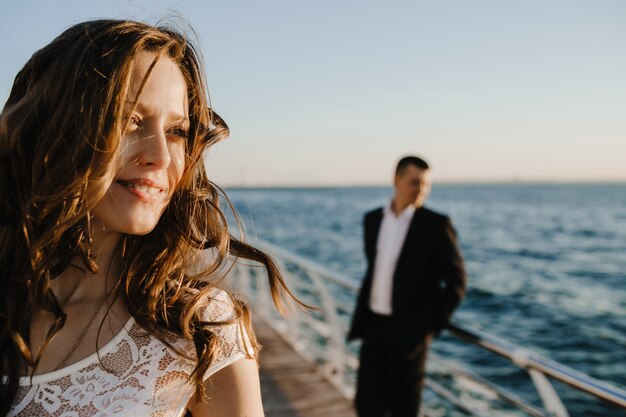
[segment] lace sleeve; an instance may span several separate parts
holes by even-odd
[[[239,360],[248,357],[254,357],[254,351],[242,321],[238,320],[230,324],[220,325],[213,325],[208,327],[215,335],[218,340],[218,345],[213,362],[207,371],[204,376],[205,380],[218,371]],[[234,306],[227,292],[220,289],[214,289],[209,295],[208,305],[202,313],[202,319],[211,322],[228,321],[234,319],[236,314]]]

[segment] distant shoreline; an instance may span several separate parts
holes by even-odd
[[[443,181],[434,183],[435,186],[501,186],[626,186],[626,180],[617,180],[615,181],[491,181],[487,182],[475,181],[469,181],[465,182],[457,181]],[[226,190],[303,190],[301,189],[311,190],[361,188],[393,188],[390,184],[354,184],[320,185],[310,184],[296,185],[298,184],[288,185],[224,185],[220,187]]]

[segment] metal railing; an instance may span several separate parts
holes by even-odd
[[[283,273],[288,286],[303,302],[320,307],[317,311],[299,311],[283,316],[278,315],[274,309],[264,270],[257,265],[249,265],[238,263],[234,270],[236,277],[234,291],[245,295],[252,304],[255,315],[260,317],[273,327],[302,356],[317,364],[320,371],[349,399],[354,395],[354,378],[358,364],[356,343],[346,344],[346,333],[358,286],[354,281],[295,254],[260,240],[255,245],[271,254]],[[466,381],[487,395],[505,402],[527,415],[537,416],[569,417],[568,411],[547,377],[560,381],[576,389],[619,407],[626,409],[626,392],[620,389],[501,339],[455,322],[447,327],[450,333],[463,341],[508,359],[511,363],[528,372],[543,404],[543,410],[515,394],[435,355],[430,356],[446,374]],[[431,378],[426,378],[426,388],[468,413],[477,416],[488,416],[490,411],[461,398],[457,394]],[[426,410],[426,415],[437,415],[432,411]]]

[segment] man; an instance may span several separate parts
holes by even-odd
[[[367,213],[364,220],[364,239],[368,268],[361,288],[348,339],[362,338],[355,405],[360,417],[416,417],[419,408],[427,351],[431,338],[443,329],[465,293],[466,277],[463,261],[456,239],[456,235],[449,218],[423,207],[431,187],[429,165],[418,157],[410,156],[399,160],[394,180],[395,194],[389,205]]]

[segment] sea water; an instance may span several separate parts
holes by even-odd
[[[456,320],[533,350],[545,356],[621,388],[626,388],[626,184],[525,184],[457,185],[435,185],[426,206],[451,217],[458,234],[468,273],[469,285],[467,295],[455,315]],[[245,224],[247,240],[263,239],[310,259],[357,282],[362,279],[365,269],[362,238],[362,220],[365,212],[388,203],[394,191],[389,187],[352,187],[313,189],[235,189],[226,190]],[[468,346],[445,334],[433,343],[433,351],[539,404],[539,399],[527,374],[493,355]],[[626,413],[604,405],[557,382],[556,387],[572,416],[618,416]]]

